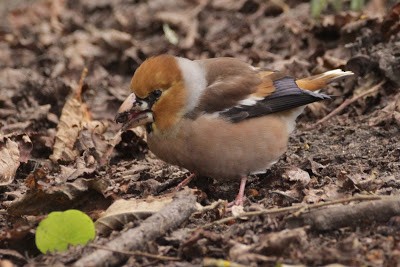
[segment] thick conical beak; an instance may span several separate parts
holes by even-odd
[[[152,123],[154,120],[153,115],[149,107],[148,103],[142,100],[137,101],[136,97],[132,92],[127,98],[121,105],[115,118],[116,122],[123,124],[123,130],[147,124],[148,123]]]

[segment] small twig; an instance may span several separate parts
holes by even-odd
[[[324,209],[311,210],[297,216],[291,216],[286,219],[286,227],[295,228],[306,225],[310,226],[312,230],[323,231],[338,229],[344,227],[350,227],[355,226],[368,225],[372,223],[387,222],[391,217],[400,215],[400,198],[388,197],[374,201],[357,203],[353,205],[342,205],[334,206]]]
[[[199,228],[203,228],[205,229],[215,225],[219,225],[242,217],[255,216],[261,215],[264,214],[270,214],[288,212],[298,210],[302,206],[296,207],[290,206],[292,207],[277,208],[273,209],[256,211],[250,212],[244,212],[237,216],[232,216],[228,217],[206,224]],[[198,229],[193,229],[193,231],[194,231]]]
[[[304,206],[304,207],[309,209],[309,210],[331,205],[347,203],[357,201],[362,201],[379,200],[385,197],[382,196],[372,195],[356,195],[358,196],[335,200],[331,201],[318,203]]]
[[[343,103],[327,115],[315,123],[314,126],[321,124],[325,122],[341,112],[347,107],[361,98],[362,98],[374,92],[379,90],[384,81],[383,81],[378,84],[374,86],[370,89],[359,95],[355,96],[354,96],[350,99],[346,99]]]
[[[197,216],[208,212],[209,211],[214,210],[222,206],[223,211],[220,213],[225,214],[226,210],[227,202],[228,201],[219,199],[220,200],[215,201],[209,205],[205,206],[203,206],[200,204],[198,204],[198,211],[195,212],[191,215],[193,216]]]
[[[89,245],[89,247],[92,247],[98,249],[105,250],[109,251],[123,254],[133,256],[141,256],[158,260],[171,261],[176,261],[180,260],[180,258],[174,257],[165,256],[161,255],[157,255],[144,252],[140,251],[127,251],[114,249],[104,246],[92,244]]]
[[[228,201],[219,199],[220,200],[215,201],[209,205],[205,206],[202,206],[202,207],[199,211],[194,213],[193,215],[197,214],[201,214],[209,211],[218,208],[218,207],[223,205],[224,206],[228,203],[226,202]]]
[[[270,194],[276,194],[284,197],[293,201],[299,201],[299,199],[295,197],[293,197],[283,192],[277,190],[275,191],[270,191]]]
[[[350,198],[342,199],[314,204],[308,205],[303,205],[286,207],[282,208],[266,209],[257,211],[247,212],[242,213],[236,216],[232,216],[221,219],[204,225],[200,227],[205,229],[215,225],[219,225],[236,219],[240,219],[242,217],[246,217],[263,215],[274,214],[299,211],[303,212],[307,210],[316,209],[325,206],[346,203],[355,201],[359,201],[378,200],[383,198],[380,196],[369,195],[365,196],[364,194],[359,196],[351,197]],[[194,231],[198,229],[193,229]]]
[[[173,201],[165,206],[163,209],[144,220],[139,226],[131,229],[129,229],[119,236],[107,243],[107,247],[119,251],[131,250],[135,251],[140,249],[147,244],[179,226],[189,218],[196,209],[196,197],[188,190],[184,190],[177,193]],[[84,256],[72,265],[76,267],[97,266],[120,266],[120,263],[129,258],[124,254],[117,254],[110,251],[106,251],[102,249],[97,249],[89,254]]]

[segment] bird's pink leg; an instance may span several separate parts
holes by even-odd
[[[247,179],[247,176],[243,176],[241,179],[239,191],[234,201],[229,203],[228,206],[228,207],[237,206],[243,206],[244,200],[244,192]]]
[[[196,176],[196,174],[194,173],[192,173],[187,177],[174,188],[175,193],[176,192],[178,191],[192,181]]]

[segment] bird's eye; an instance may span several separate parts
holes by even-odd
[[[147,99],[148,99],[149,102],[153,104],[153,103],[157,101],[160,96],[161,96],[162,92],[161,90],[155,90],[151,92]]]
[[[152,95],[157,98],[161,96],[162,92],[161,90],[156,90],[152,92]]]

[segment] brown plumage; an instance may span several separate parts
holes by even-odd
[[[131,89],[138,98],[132,96],[121,106],[117,120],[133,126],[145,124],[148,132],[148,144],[151,151],[164,161],[183,167],[201,176],[208,176],[221,180],[242,179],[241,192],[239,192],[236,204],[242,204],[245,177],[249,174],[263,172],[276,162],[286,149],[289,135],[294,129],[296,117],[301,113],[306,104],[330,98],[329,96],[311,91],[321,89],[328,83],[339,78],[352,75],[352,73],[336,70],[299,80],[286,76],[279,72],[257,69],[235,58],[221,58],[191,61],[187,59],[163,55],[146,60],[137,70],[132,78]]]

